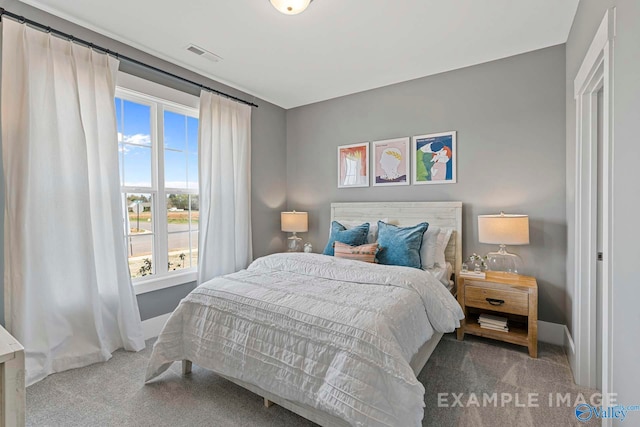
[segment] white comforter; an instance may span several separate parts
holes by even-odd
[[[423,418],[424,388],[417,379],[409,364],[412,357],[434,332],[452,332],[463,316],[460,306],[443,285],[428,272],[404,267],[376,265],[313,254],[275,254],[256,260],[245,270],[204,283],[183,299],[167,322],[156,343],[147,370],[147,381],[165,371],[173,361],[188,359],[202,367],[258,386],[281,397],[311,406],[346,420],[353,425],[418,426]]]

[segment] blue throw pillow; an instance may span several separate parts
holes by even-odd
[[[331,231],[329,240],[323,252],[324,255],[334,256],[334,242],[338,241],[339,242],[353,246],[359,246],[367,243],[367,237],[369,230],[369,222],[347,230],[340,222],[333,221],[331,225]]]
[[[423,236],[429,225],[428,223],[424,222],[412,227],[400,227],[380,221],[378,223],[378,243],[381,249],[377,256],[379,264],[404,266],[416,268],[421,268],[421,261],[420,252]]]

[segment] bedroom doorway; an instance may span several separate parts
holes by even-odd
[[[607,11],[576,76],[574,83],[574,95],[576,103],[576,126],[575,237],[573,320],[575,352],[569,356],[576,384],[599,389],[605,397],[611,392],[610,360],[611,336],[610,332],[611,318],[611,220],[611,158],[613,139],[612,127],[613,117],[613,53],[615,30],[615,8]]]

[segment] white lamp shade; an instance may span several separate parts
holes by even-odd
[[[478,237],[480,243],[512,245],[524,245],[529,244],[529,221],[527,215],[496,214],[498,215],[482,215],[478,216]]]
[[[270,0],[271,4],[279,11],[284,14],[290,15],[294,15],[303,12],[309,5],[312,0]]]
[[[281,230],[284,232],[308,232],[308,212],[298,212],[294,211],[292,212],[281,212]]]

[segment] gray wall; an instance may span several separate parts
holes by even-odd
[[[331,202],[350,201],[448,201],[459,200],[463,202],[463,254],[467,256],[474,252],[484,254],[496,247],[477,243],[477,215],[497,212],[524,213],[530,216],[530,245],[510,248],[523,257],[528,272],[538,279],[540,296],[539,315],[542,320],[564,324],[566,239],[565,198],[565,57],[564,44],[538,51],[301,107],[287,111],[287,202],[288,208],[309,211],[310,232],[304,238],[312,242],[316,251],[321,251],[327,240]],[[336,147],[345,144],[444,131],[457,130],[458,171],[457,184],[442,185],[338,189],[336,179]]]
[[[618,394],[618,404],[633,405],[640,401],[640,389],[637,382],[640,377],[640,366],[637,362],[637,356],[640,351],[637,327],[640,323],[640,311],[637,303],[640,299],[640,288],[638,284],[637,265],[640,252],[638,248],[637,214],[639,207],[637,184],[640,180],[640,169],[637,165],[640,154],[638,139],[640,132],[640,59],[638,53],[638,41],[640,37],[640,3],[636,0],[581,0],[566,46],[566,68],[567,90],[566,98],[567,194],[567,216],[569,220],[569,238],[573,239],[573,223],[572,218],[575,202],[574,192],[575,178],[575,105],[572,92],[574,78],[607,8],[615,6],[617,11],[616,35],[614,43],[614,116],[613,128],[614,138],[612,166],[613,170],[613,192],[612,196],[613,212],[613,246],[610,258],[612,265],[612,279],[609,284],[612,291],[611,311],[613,323],[611,327],[612,380],[613,392]],[[613,423],[620,426],[640,421],[640,414],[630,412],[628,421]],[[573,277],[569,275],[568,292],[573,295]],[[571,301],[567,301],[567,316],[573,315]],[[569,251],[570,261],[574,252]]]
[[[0,6],[10,11],[95,43],[102,46],[208,86],[256,103],[259,107],[252,110],[252,221],[254,258],[280,250],[284,244],[283,240],[285,236],[279,231],[279,212],[285,208],[286,188],[286,118],[284,109],[249,95],[147,54],[136,49],[24,4],[16,0],[0,0]],[[141,316],[143,320],[172,311],[182,297],[195,287],[195,282],[182,286],[138,295]],[[199,89],[162,76],[148,70],[122,62],[120,70],[199,96]],[[0,215],[4,215],[4,181],[0,176],[0,197]],[[0,321],[4,320],[4,294],[0,287]],[[4,273],[4,263],[0,260],[0,278]],[[0,259],[3,259],[2,247],[0,245]],[[4,237],[1,226],[0,236]],[[5,220],[0,216],[1,223]]]
[[[638,283],[637,265],[640,252],[638,245],[639,236],[637,214],[640,207],[639,194],[637,185],[640,181],[640,169],[637,164],[640,157],[640,145],[637,140],[640,133],[640,57],[639,52],[640,30],[640,3],[636,0],[617,0],[617,34],[615,42],[615,59],[614,130],[615,138],[613,158],[613,181],[616,185],[613,192],[613,237],[612,268],[613,274],[611,286],[613,290],[612,307],[613,318],[612,327],[613,332],[611,353],[613,354],[613,390],[619,394],[621,403],[632,405],[640,403],[640,389],[637,384],[640,377],[638,327],[640,323],[640,311],[637,306],[640,299],[640,287]],[[634,423],[640,423],[640,414],[636,412],[633,416]]]

